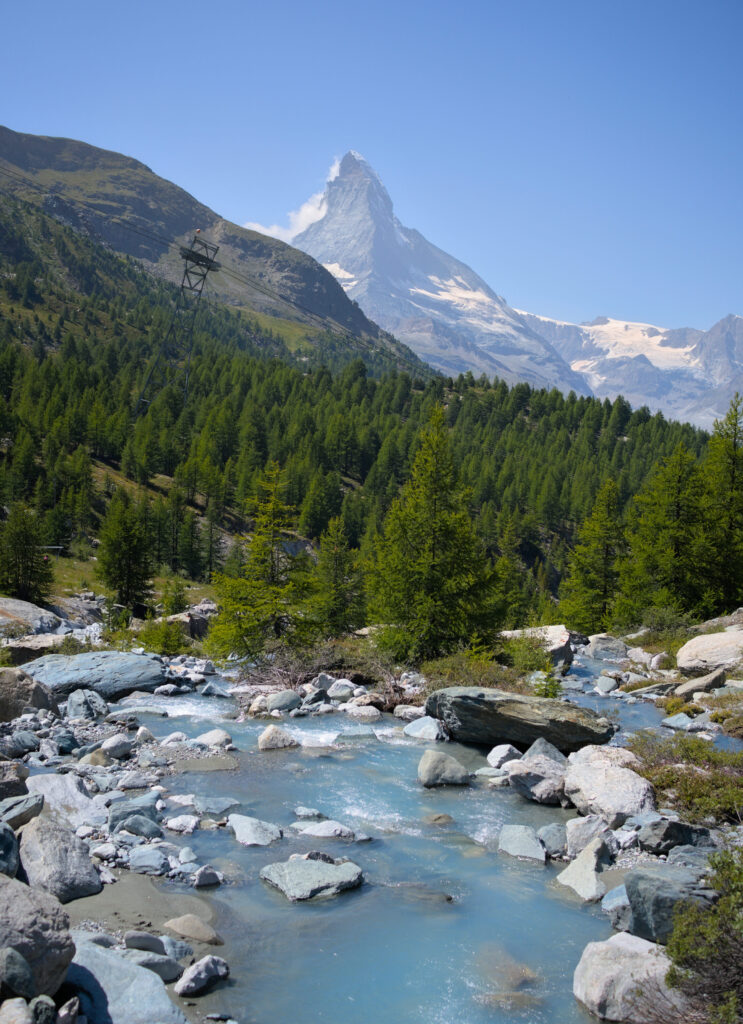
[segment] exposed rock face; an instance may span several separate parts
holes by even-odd
[[[87,941],[80,941],[67,978],[78,992],[81,1010],[90,1021],[100,1021],[109,1024],[170,1024],[188,1024],[186,1017],[171,1001],[161,979],[154,972],[129,961],[116,952]]]
[[[663,949],[638,937],[619,932],[606,941],[590,943],[586,946],[574,974],[573,991],[576,998],[599,1018],[629,1024],[644,1024],[658,1013],[663,1020],[684,1020],[685,1000],[678,992],[667,987],[664,976],[671,964]],[[663,1010],[670,1011],[666,1017]]]
[[[360,886],[363,881],[363,873],[357,865],[349,861],[336,860],[324,854],[311,853],[306,855],[294,855],[289,860],[268,865],[261,870],[260,875],[261,879],[276,887],[291,901],[297,901],[320,897],[334,896],[345,890]]]
[[[80,825],[102,823],[106,818],[106,809],[94,803],[80,778],[72,774],[60,775],[53,772],[30,776],[27,783],[29,792],[43,797],[45,812],[58,819],[61,823],[75,827]]]
[[[29,884],[52,894],[63,904],[79,898],[96,894],[103,888],[98,872],[91,861],[86,844],[71,831],[49,822],[36,818],[22,829],[20,844],[20,860]]]
[[[59,709],[49,689],[41,683],[36,681],[19,668],[1,668],[0,673],[0,721],[10,721],[20,716],[27,707],[49,709],[59,716]]]
[[[617,828],[631,816],[656,809],[655,793],[650,783],[630,769],[598,761],[586,764],[569,763],[565,778],[565,795],[583,815],[595,814],[601,816],[611,828]]]
[[[426,714],[441,719],[454,740],[490,747],[507,742],[526,747],[542,736],[562,752],[574,751],[587,744],[605,743],[612,737],[614,728],[609,721],[590,711],[559,700],[514,694],[499,690],[474,687],[450,687],[433,692],[426,702]]]
[[[423,755],[418,766],[418,778],[422,785],[427,788],[444,785],[466,785],[469,781],[469,772],[454,758],[449,755],[428,750]]]
[[[690,674],[710,672],[720,668],[731,668],[743,659],[743,628],[737,627],[728,631],[701,635],[693,638],[683,645],[677,653],[677,666],[682,672]]]
[[[62,623],[61,618],[52,612],[25,601],[2,596],[0,600],[0,635],[14,634],[18,636],[18,629],[27,634],[53,633]]]
[[[69,931],[69,918],[56,898],[13,879],[0,875],[0,947],[12,946],[26,959],[33,973],[37,994],[53,995],[62,983],[75,951],[75,946]]]
[[[697,902],[709,907],[712,903],[715,894],[705,883],[702,873],[698,869],[673,865],[638,867],[626,874],[625,885],[631,909],[630,932],[646,939],[663,944],[667,942],[673,927],[673,915],[677,904],[687,902]]]
[[[564,790],[565,768],[547,756],[537,756],[508,763],[509,782],[512,788],[526,798],[535,802],[550,805],[560,805],[564,800]]]
[[[26,667],[26,672],[38,681],[46,685],[55,696],[65,696],[78,688],[91,689],[106,700],[118,699],[136,690],[151,692],[158,686],[166,682],[164,665],[157,659],[148,655],[108,651],[95,651],[71,656],[59,655],[48,655],[29,663]]]

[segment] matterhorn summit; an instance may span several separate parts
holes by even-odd
[[[469,371],[500,377],[510,383],[525,381],[537,387],[556,387],[566,392],[591,393],[583,377],[572,370],[553,346],[542,337],[468,266],[436,247],[415,230],[404,227],[395,216],[392,201],[378,175],[360,154],[350,151],[342,158],[336,175],[329,181],[318,208],[324,214],[292,239],[292,244],[322,262],[369,317],[410,346],[419,356],[448,375]]]

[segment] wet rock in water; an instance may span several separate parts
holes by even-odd
[[[597,692],[604,695],[607,695],[619,689],[619,681],[613,678],[602,676],[596,681],[594,688]]]
[[[406,725],[403,730],[403,734],[411,738],[429,741],[446,741],[448,736],[442,723],[437,719],[424,715]]]
[[[164,823],[165,827],[171,831],[183,834],[191,834],[199,827],[199,817],[194,815],[183,814],[167,819]]]
[[[35,680],[26,672],[19,668],[0,668],[0,721],[9,722],[23,714],[25,708],[29,707],[52,710],[55,715],[59,715],[59,709],[53,695],[43,682]]]
[[[260,735],[258,741],[258,749],[262,751],[278,749],[290,748],[299,746],[298,741],[286,731],[275,725],[270,725]]]
[[[203,993],[212,987],[220,980],[226,979],[229,975],[229,966],[225,960],[213,955],[207,955],[186,969],[182,976],[174,987],[175,992],[181,996],[195,995]]]
[[[297,819],[302,820],[321,820],[325,817],[318,809],[306,807],[301,805],[294,808],[294,814]]]
[[[0,876],[0,935],[5,945],[13,948],[22,955],[29,965],[33,974],[36,993],[53,995],[62,983],[75,951],[75,947],[69,931],[69,918],[56,898],[45,892],[31,888],[16,880]]]
[[[375,721],[381,718],[381,713],[378,708],[370,705],[346,705],[346,712],[349,717],[356,719],[368,721]]]
[[[65,696],[78,688],[91,689],[108,701],[117,699],[135,691],[153,692],[155,688],[165,682],[165,669],[160,660],[149,655],[110,651],[97,651],[69,656],[56,654],[44,656],[26,665],[26,672],[49,688],[54,696]]]
[[[267,707],[267,695],[261,694],[254,698],[249,707],[248,712],[249,716],[254,716],[266,714],[268,710]]]
[[[224,747],[232,744],[232,737],[223,729],[219,728],[215,728],[199,735],[194,742],[209,747]]]
[[[595,761],[589,764],[569,763],[565,778],[565,795],[583,815],[596,814],[602,817],[611,828],[619,828],[629,816],[656,809],[655,793],[652,784],[630,769]]]
[[[411,705],[399,704],[394,708],[393,716],[402,720],[410,722],[425,716],[424,707]]]
[[[136,873],[154,875],[163,875],[169,870],[170,866],[167,856],[157,847],[142,845],[133,848],[129,855],[129,868]]]
[[[53,823],[36,818],[22,829],[19,850],[21,866],[30,885],[40,888],[53,895],[63,904],[73,900],[96,894],[102,890],[102,884],[98,872],[90,858],[87,845],[71,831]]]
[[[151,839],[161,838],[165,835],[160,825],[143,814],[133,814],[123,820],[116,828],[115,832],[126,831],[133,835],[140,836],[144,838]]]
[[[17,997],[27,1000],[34,998],[36,991],[34,976],[26,959],[15,949],[8,946],[0,949],[0,1000]]]
[[[206,864],[197,869],[193,877],[192,884],[194,888],[201,888],[217,886],[221,884],[222,879],[219,873],[210,864]]]
[[[665,945],[672,930],[674,913],[678,905],[691,902],[710,907],[716,895],[704,878],[704,869],[671,864],[640,866],[628,872],[625,878],[625,886],[631,909],[631,923],[629,929],[633,935]]]
[[[109,1024],[184,1024],[188,1022],[181,1010],[172,1003],[160,978],[151,971],[130,962],[118,952],[102,948],[91,942],[81,941],[78,945],[73,962],[69,968],[67,980],[77,993],[80,1000],[80,1008],[90,1021],[104,1021]]]
[[[231,814],[228,818],[228,825],[232,830],[238,842],[247,846],[266,846],[282,838],[282,830],[274,824],[249,816],[237,814]]]
[[[428,750],[423,755],[418,766],[418,780],[424,787],[429,788],[445,785],[469,785],[469,772],[454,758],[449,755],[434,751]]]
[[[589,943],[584,950],[574,974],[573,993],[579,1001],[598,1017],[627,1024],[644,1024],[658,1015],[665,1020],[684,1020],[687,1000],[677,991],[666,986],[665,977],[670,965],[670,960],[661,948],[643,939],[620,932],[606,941]]]
[[[19,863],[18,843],[13,829],[5,822],[0,822],[0,873],[14,879],[18,869]]]
[[[363,872],[357,865],[349,861],[336,860],[324,854],[311,853],[306,855],[293,855],[289,860],[268,865],[261,870],[260,875],[262,880],[277,888],[291,901],[300,901],[320,897],[334,896],[345,890],[355,888],[363,883]]]
[[[628,931],[631,923],[631,908],[625,885],[621,884],[608,892],[601,900],[601,908],[609,917],[612,927],[617,931]]]
[[[156,974],[167,984],[172,982],[181,977],[183,969],[177,961],[166,955],[148,951],[130,948],[118,952],[125,959]]]
[[[28,781],[29,792],[43,797],[45,814],[50,814],[61,823],[74,828],[80,825],[102,824],[106,817],[106,811],[93,801],[82,780],[74,774],[45,774],[33,775]]]
[[[616,662],[623,661],[627,656],[628,646],[623,641],[608,634],[594,634],[589,637],[589,642],[584,652],[585,656],[592,659]]]
[[[201,814],[221,816],[233,808],[239,806],[240,801],[234,798],[228,797],[201,795],[196,795],[193,800],[193,805],[196,811]]]
[[[508,762],[508,775],[511,788],[527,799],[539,803],[549,805],[558,805],[565,802],[564,786],[565,774],[565,767],[545,755],[536,755],[529,758]]]
[[[534,829],[529,826],[510,824],[502,827],[499,837],[498,851],[511,856],[544,863],[546,859],[546,851],[540,842]]]
[[[287,712],[299,707],[302,703],[302,699],[296,691],[288,689],[267,696],[266,701],[266,708],[269,713],[276,711]]]
[[[640,848],[655,855],[666,854],[675,847],[681,846],[714,847],[715,843],[708,828],[666,818],[659,817],[658,819],[643,825],[638,832],[638,840]]]
[[[601,837],[596,837],[591,841],[571,864],[557,876],[557,883],[570,888],[585,901],[593,902],[602,898],[606,892],[606,886],[599,876],[600,871],[611,864],[612,858],[611,852]]]
[[[545,850],[549,858],[553,859],[557,859],[565,857],[567,853],[567,838],[565,825],[558,822],[554,822],[542,827],[537,831],[537,835]]]
[[[609,721],[590,711],[569,703],[546,698],[516,694],[499,690],[474,687],[449,687],[430,694],[425,706],[426,714],[443,720],[453,740],[489,747],[508,742],[518,745],[529,745],[542,736],[562,752],[574,751],[587,744],[605,743],[612,737],[614,728]]]
[[[500,768],[509,761],[514,760],[519,760],[522,756],[520,751],[511,744],[501,744],[494,747],[488,754],[486,758],[489,766],[495,768]]]
[[[26,796],[10,797],[0,802],[0,822],[6,823],[11,829],[16,830],[26,824],[39,815],[44,805],[44,799],[42,795],[31,794]]]
[[[106,716],[110,710],[106,701],[97,693],[93,690],[81,688],[73,691],[68,698],[66,714],[68,718],[89,720],[93,721]]]
[[[353,830],[334,820],[323,820],[305,825],[299,832],[300,835],[316,838],[339,838],[352,840],[356,837]]]
[[[193,914],[189,913],[165,922],[164,927],[184,938],[210,945],[223,945],[223,939],[209,924]],[[183,955],[191,955],[187,953]]]
[[[156,807],[158,795],[154,793],[148,793],[141,796],[119,799],[112,804],[108,812],[108,828],[111,833],[116,832],[126,819],[134,815],[140,815],[150,818],[153,822],[157,821],[157,811]]]
[[[200,694],[205,697],[214,697],[226,699],[230,698],[231,694],[226,690],[212,682],[208,682],[203,687]]]

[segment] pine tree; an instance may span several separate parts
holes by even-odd
[[[321,537],[319,555],[316,568],[316,595],[313,601],[313,613],[322,631],[335,636],[349,631],[361,625],[363,610],[362,588],[360,574],[355,564],[354,555],[349,549],[342,518],[335,517],[330,520],[327,530]]]
[[[225,656],[233,653],[255,659],[272,652],[280,645],[301,641],[307,632],[308,622],[301,606],[306,594],[305,566],[302,559],[287,552],[286,533],[293,521],[292,509],[283,500],[284,482],[277,462],[270,462],[258,481],[253,533],[246,539],[244,561],[239,575],[217,574],[214,580],[221,612],[211,626],[210,645],[215,654]]]
[[[590,634],[607,628],[616,593],[618,578],[617,562],[622,550],[623,536],[619,515],[617,486],[613,480],[607,480],[599,491],[591,513],[579,530],[578,543],[570,559],[560,611],[568,625]]]
[[[12,506],[7,520],[0,533],[0,584],[4,592],[27,601],[39,601],[48,596],[53,582],[53,570],[48,556],[42,548],[40,523],[35,513],[23,504],[17,503]]]
[[[414,460],[411,477],[388,512],[370,571],[371,613],[386,623],[379,639],[400,658],[425,659],[450,651],[480,632],[492,630],[492,573],[466,504],[468,496],[459,483],[451,455],[443,411],[437,406],[422,434],[420,446]]]
[[[713,560],[712,572],[718,591],[718,610],[731,611],[740,604],[743,593],[743,399],[737,392],[723,421],[715,421],[714,433],[709,443],[708,454],[703,470],[707,487],[706,532],[712,542]]]
[[[137,601],[146,601],[151,592],[151,572],[149,544],[144,519],[144,507],[137,508],[126,492],[120,489],[113,496],[100,531],[97,570],[104,583],[115,591],[117,601],[129,609]]]

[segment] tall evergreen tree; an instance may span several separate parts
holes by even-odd
[[[731,611],[740,604],[743,596],[743,399],[737,392],[724,419],[716,422],[713,436],[710,440],[707,458],[703,468],[707,486],[706,532],[712,542],[713,562],[712,570],[718,593],[719,609]]]
[[[437,405],[423,433],[410,478],[387,514],[370,573],[371,612],[385,624],[379,639],[401,657],[422,659],[450,651],[476,634],[493,628],[492,572],[467,507],[468,494],[459,484],[450,449],[443,410]]]
[[[340,635],[362,624],[363,596],[360,576],[353,554],[349,549],[343,521],[340,517],[333,517],[320,541],[320,549],[315,573],[317,586],[313,604],[313,612],[321,629],[332,635]]]
[[[41,543],[41,526],[35,513],[23,504],[17,503],[12,506],[7,520],[0,532],[0,585],[4,592],[27,601],[39,601],[48,596],[53,582],[53,572],[50,560]]]
[[[113,496],[100,531],[97,570],[102,580],[116,592],[117,601],[130,609],[135,602],[147,600],[151,593],[151,575],[150,552],[146,524],[146,509],[144,505],[137,507],[125,491],[120,489]]]
[[[617,563],[623,546],[623,535],[619,517],[618,491],[615,482],[610,479],[599,490],[591,513],[579,530],[578,543],[570,560],[561,603],[561,612],[568,624],[587,633],[595,633],[608,627],[616,592],[618,577]]]

